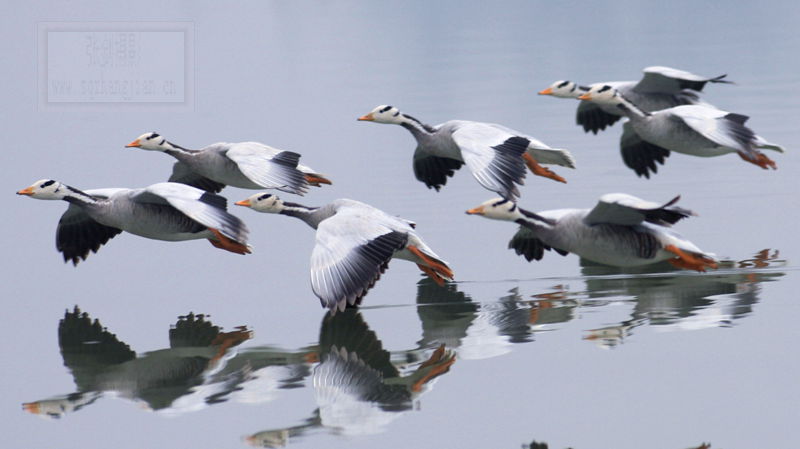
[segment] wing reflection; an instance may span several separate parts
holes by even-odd
[[[190,393],[193,388],[204,383],[210,374],[219,367],[234,347],[251,338],[251,332],[242,326],[231,332],[225,332],[205,319],[204,315],[191,314],[179,318],[175,326],[169,330],[170,348],[145,353],[138,356],[129,346],[103,327],[96,318],[93,322],[87,313],[83,312],[76,306],[73,311],[67,311],[58,328],[59,346],[65,365],[72,373],[77,389],[75,393],[23,404],[24,410],[39,415],[57,418],[91,404],[104,394],[109,393],[138,402],[150,409],[157,410],[173,407],[177,399]]]
[[[370,329],[357,309],[348,309],[335,315],[326,314],[321,325],[319,341],[320,363],[313,368],[311,382],[318,407],[303,424],[287,428],[267,430],[245,437],[249,445],[267,447],[282,447],[289,441],[319,427],[324,427],[336,433],[351,435],[371,434],[383,431],[386,426],[400,416],[400,412],[411,410],[417,398],[430,389],[432,380],[448,372],[455,360],[455,354],[441,345],[432,352],[424,362],[414,364],[413,368],[406,367],[408,360],[415,359],[418,353],[426,350],[418,348],[393,354],[384,349],[375,332]]]
[[[582,270],[586,279],[587,297],[593,299],[608,297],[629,296],[635,300],[630,318],[615,325],[589,330],[584,339],[595,341],[602,347],[613,347],[624,341],[634,328],[648,323],[660,330],[689,330],[730,326],[734,321],[750,314],[761,290],[761,283],[775,280],[785,273],[760,269],[783,264],[777,251],[762,250],[752,258],[737,262],[729,261],[721,263],[719,272],[709,275],[698,275],[683,273],[666,264],[658,264],[634,271],[598,265],[582,260]]]

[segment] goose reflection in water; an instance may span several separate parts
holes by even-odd
[[[758,300],[762,282],[769,282],[783,276],[782,272],[762,269],[784,265],[785,261],[779,258],[779,252],[766,249],[757,253],[751,258],[740,261],[724,261],[720,263],[720,270],[709,276],[700,276],[679,272],[668,265],[656,264],[644,270],[633,271],[597,265],[587,261],[582,261],[582,271],[586,278],[587,296],[591,299],[608,297],[629,296],[635,299],[630,318],[618,324],[589,330],[584,339],[593,341],[603,348],[613,347],[623,342],[631,333],[634,328],[648,323],[660,331],[677,330],[689,330],[731,326],[734,321],[750,314]]]
[[[384,349],[375,332],[370,329],[358,310],[348,309],[335,315],[326,314],[322,322],[319,340],[320,363],[313,368],[311,382],[318,407],[302,425],[279,429],[267,430],[245,437],[249,445],[265,447],[282,447],[292,438],[296,438],[315,429],[323,427],[339,434],[358,435],[378,433],[405,411],[411,410],[419,397],[430,390],[434,379],[448,372],[455,361],[455,353],[441,345],[432,351],[422,348],[392,354]],[[416,359],[419,353],[429,354],[426,361],[409,365],[408,361]]]
[[[470,296],[458,290],[457,284],[447,284],[441,287],[427,280],[418,282],[417,309],[422,327],[422,339],[418,342],[421,347],[443,344],[457,351],[460,358],[469,359],[484,359],[504,354],[511,351],[511,344],[531,342],[536,332],[551,330],[553,326],[571,320],[577,303],[557,292],[536,295],[532,298],[524,298],[517,287],[513,288],[504,296],[495,301],[479,303],[473,302]]]
[[[65,365],[72,373],[77,389],[76,393],[23,404],[23,409],[34,414],[57,418],[91,404],[106,393],[110,393],[139,402],[154,411],[172,407],[177,399],[189,393],[195,387],[204,383],[209,376],[224,363],[224,359],[230,356],[234,347],[251,338],[251,332],[242,326],[231,332],[222,332],[219,327],[206,320],[204,315],[189,314],[180,318],[169,331],[170,348],[137,355],[131,348],[102,326],[98,320],[92,321],[87,313],[83,312],[76,306],[73,311],[66,312],[58,327],[59,346]]]

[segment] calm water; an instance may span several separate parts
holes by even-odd
[[[6,354],[2,383],[2,432],[14,448],[248,447],[526,447],[535,441],[553,449],[630,448],[686,449],[710,442],[712,448],[796,448],[800,398],[797,313],[798,257],[797,105],[800,8],[792,2],[707,4],[622,2],[585,4],[424,2],[405,3],[247,2],[222,8],[211,3],[171,4],[144,1],[129,5],[5,3],[3,48],[12,68],[4,74],[6,97],[3,222],[9,256],[2,261]],[[330,176],[334,184],[290,200],[317,206],[338,197],[356,198],[417,222],[420,234],[454,267],[458,282],[441,289],[423,280],[414,265],[396,261],[365,299],[363,310],[328,317],[309,289],[307,269],[314,233],[296,220],[235,209],[250,227],[254,254],[243,257],[215,250],[203,241],[169,244],[121,234],[77,268],[62,263],[53,246],[54,229],[65,204],[17,198],[12,192],[49,176],[79,188],[147,185],[167,178],[172,163],[167,156],[123,149],[124,144],[151,129],[190,149],[218,141],[256,140],[303,153],[303,162]],[[355,122],[378,104],[392,104],[430,124],[457,118],[501,123],[573,152],[578,170],[559,169],[568,185],[528,177],[520,205],[531,210],[592,206],[600,194],[621,191],[659,202],[681,193],[681,205],[699,213],[675,228],[725,261],[718,271],[703,274],[677,271],[663,265],[625,272],[554,254],[530,264],[505,248],[516,226],[467,216],[464,211],[493,196],[462,170],[437,194],[411,175],[412,137],[402,128]],[[577,102],[536,96],[536,92],[561,78],[583,82],[634,79],[648,65],[667,65],[710,76],[725,73],[738,84],[707,86],[705,99],[721,108],[752,116],[749,123],[760,135],[787,148],[786,154],[771,154],[780,169],[766,172],[731,155],[707,160],[674,154],[652,179],[639,179],[622,164],[618,149],[620,124],[594,137],[573,124]],[[40,23],[115,23],[121,20],[178,22],[191,31],[184,62],[190,80],[184,104],[49,104],[36,80],[60,67],[47,64],[47,36]],[[224,195],[235,202],[252,192],[226,188]],[[59,332],[59,322],[77,305],[87,318],[69,315]],[[91,351],[76,343],[87,334],[96,342]],[[61,419],[39,418],[22,407],[56,415]]]

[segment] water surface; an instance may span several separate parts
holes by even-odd
[[[10,255],[3,261],[7,360],[2,383],[4,434],[17,447],[245,447],[249,444],[295,447],[526,447],[534,441],[556,448],[690,448],[709,442],[712,448],[795,447],[799,398],[796,320],[798,189],[796,106],[800,10],[793,2],[704,4],[695,2],[532,3],[414,2],[402,4],[345,2],[245,2],[223,8],[212,3],[169,4],[145,1],[127,5],[10,2],[2,46],[13,65],[4,76],[7,96],[4,230]],[[328,317],[309,289],[307,270],[314,232],[294,219],[235,210],[250,226],[254,254],[244,257],[217,251],[204,242],[164,243],[121,234],[76,268],[63,263],[53,244],[55,226],[65,204],[16,198],[12,192],[49,176],[79,188],[142,186],[167,179],[172,162],[164,155],[122,149],[134,137],[153,129],[185,147],[198,148],[213,142],[255,140],[303,153],[303,161],[329,176],[335,183],[290,200],[314,206],[343,196],[358,199],[414,221],[427,242],[454,267],[458,282],[443,289],[424,281],[414,265],[396,261],[364,300],[364,310]],[[412,138],[405,129],[355,121],[378,104],[391,104],[431,125],[455,118],[502,123],[572,152],[579,168],[558,170],[568,185],[528,176],[520,204],[530,210],[592,206],[602,193],[625,192],[658,202],[682,194],[681,205],[699,213],[675,228],[727,262],[713,273],[689,273],[661,265],[639,270],[616,270],[552,253],[531,264],[505,248],[516,226],[464,215],[464,211],[493,196],[462,170],[438,194],[415,180],[411,170]],[[771,155],[780,169],[766,172],[731,155],[709,159],[674,154],[651,180],[639,179],[623,165],[618,150],[619,124],[595,137],[573,124],[577,103],[534,94],[559,78],[583,82],[634,79],[649,65],[667,65],[710,76],[726,73],[737,84],[708,86],[704,99],[722,108],[751,116],[749,126],[788,151]],[[36,23],[46,21],[81,22],[186,21],[193,25],[194,87],[188,107],[153,104],[41,107],[37,94]],[[76,305],[89,316],[93,345],[59,343],[59,323]],[[236,202],[252,192],[226,188],[224,195]]]

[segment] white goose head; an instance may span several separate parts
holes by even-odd
[[[256,211],[266,213],[280,213],[285,208],[283,201],[274,194],[266,193],[257,193],[244,200],[239,201],[235,203],[236,205],[248,207]]]
[[[375,108],[369,113],[358,118],[359,121],[373,121],[377,123],[392,124],[402,124],[407,120],[402,113],[395,107],[387,105],[380,105]]]
[[[162,136],[155,132],[151,132],[143,134],[130,143],[125,146],[129,148],[137,148],[154,151],[165,151],[169,149],[173,149],[173,146]]]
[[[476,207],[466,211],[467,214],[474,215],[480,215],[492,219],[510,221],[515,221],[523,216],[514,202],[510,200],[498,197],[487,201]]]
[[[577,98],[586,91],[585,87],[578,86],[575,82],[564,80],[560,80],[555,82],[548,87],[538,92],[539,95],[551,95],[560,98]]]
[[[50,179],[43,179],[38,181],[26,188],[15,192],[19,195],[25,195],[33,198],[45,200],[60,200],[68,196],[70,189],[69,187],[57,181]]]
[[[615,104],[619,104],[624,101],[618,91],[609,85],[596,85],[592,87],[585,93],[579,96],[578,99],[588,101],[592,101],[597,103],[614,105]]]

